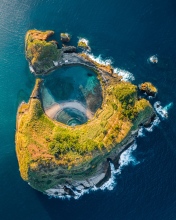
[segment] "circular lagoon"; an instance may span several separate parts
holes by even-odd
[[[73,126],[82,124],[86,122],[93,117],[94,114],[101,105],[102,103],[102,91],[100,83],[96,75],[93,71],[83,67],[79,66],[73,66],[75,67],[64,68],[60,69],[53,73],[45,77],[42,89],[42,101],[45,113],[51,118],[58,121],[68,125]]]

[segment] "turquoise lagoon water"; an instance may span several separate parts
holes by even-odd
[[[165,1],[153,0],[134,1],[126,0],[95,1],[91,0],[74,1],[66,0],[15,0],[9,1],[1,0],[0,9],[0,65],[0,135],[1,139],[0,148],[0,187],[1,191],[0,200],[0,219],[4,220],[15,219],[40,219],[45,220],[54,219],[97,220],[101,219],[122,220],[136,220],[147,219],[172,220],[176,219],[176,136],[175,104],[176,100],[175,90],[176,76],[176,46],[175,42],[176,36],[175,26],[176,20],[176,3],[172,0]],[[150,81],[156,85],[159,91],[156,99],[151,100],[152,104],[159,99],[164,107],[173,101],[173,107],[168,110],[169,116],[167,120],[160,119],[159,125],[154,127],[153,132],[143,131],[144,136],[138,138],[136,143],[137,149],[133,148],[121,156],[121,165],[115,179],[116,185],[109,190],[92,192],[76,200],[67,200],[51,199],[33,189],[21,179],[15,152],[15,128],[17,107],[21,100],[28,100],[34,84],[34,77],[30,74],[24,53],[24,37],[27,30],[33,28],[44,30],[51,29],[55,30],[55,39],[59,41],[59,33],[67,31],[73,36],[70,44],[76,45],[79,37],[84,37],[88,39],[95,57],[101,54],[102,59],[112,59],[114,67],[131,72],[135,78],[134,83],[138,84],[144,81]],[[158,55],[159,61],[157,65],[152,65],[146,61],[154,54]]]
[[[102,95],[101,86],[96,74],[91,70],[87,68],[80,66],[74,66],[70,67],[61,68],[47,76],[43,77],[44,81],[43,84],[42,95],[43,105],[45,110],[50,109],[54,106],[58,105],[61,107],[59,111],[56,111],[55,118],[56,120],[69,125],[83,124],[89,119],[93,117],[94,114],[101,105],[102,103]],[[89,111],[91,115],[87,114]]]
[[[101,87],[96,75],[94,72],[84,67],[78,66],[72,66],[74,67],[70,67],[59,69],[54,73],[51,74],[44,79],[44,87],[48,89],[53,97],[56,101],[61,102],[69,100],[76,100],[86,105],[88,100],[87,99],[89,95],[96,100],[100,102],[100,105],[95,104],[98,108],[101,104],[102,97],[98,94],[101,94]],[[96,96],[99,95],[99,97]]]

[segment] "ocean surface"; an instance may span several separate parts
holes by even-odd
[[[172,0],[112,0],[108,1],[102,0],[84,0],[80,1],[60,0],[0,0],[0,7],[0,135],[0,220],[9,220],[13,219],[24,220],[33,220],[37,219],[46,220],[143,220],[176,220],[176,121],[175,116],[176,94],[175,90],[176,80],[176,2]],[[15,152],[15,128],[17,107],[22,100],[28,100],[34,84],[34,77],[29,71],[24,52],[24,37],[27,30],[34,28],[43,30],[50,29],[55,30],[55,39],[59,41],[59,32],[69,32],[72,36],[70,44],[75,45],[80,37],[88,39],[93,54],[97,57],[101,55],[102,60],[110,59],[117,70],[128,77],[130,73],[134,83],[138,84],[144,81],[151,81],[158,89],[158,94],[156,98],[151,100],[152,104],[156,101],[161,101],[162,107],[172,103],[172,107],[168,109],[168,119],[164,120],[159,116],[160,121],[152,129],[143,131],[137,139],[135,144],[121,156],[119,169],[114,176],[108,188],[94,192],[90,192],[77,199],[65,200],[50,198],[33,189],[21,179]],[[159,61],[155,66],[148,62],[148,57],[157,54]]]

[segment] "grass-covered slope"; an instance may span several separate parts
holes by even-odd
[[[93,119],[82,125],[73,127],[68,126],[56,121],[54,121],[46,116],[43,110],[41,102],[38,96],[38,92],[40,89],[41,80],[36,80],[36,84],[29,102],[21,104],[18,110],[17,120],[16,143],[16,150],[19,163],[20,171],[22,178],[30,183],[30,185],[40,191],[44,191],[52,187],[66,182],[67,178],[70,178],[74,180],[87,178],[96,172],[96,168],[113,149],[119,147],[121,143],[132,131],[137,129],[139,124],[146,122],[153,114],[153,109],[149,102],[144,99],[138,100],[137,95],[137,88],[136,86],[126,82],[121,82],[107,86],[102,107],[96,113]]]
[[[59,53],[61,53],[59,49],[57,49],[57,45],[55,41],[47,41],[47,40],[50,36],[54,34],[54,32],[52,31],[46,31],[44,32],[36,30],[29,30],[26,34],[25,41],[25,45],[26,57],[29,62],[33,68],[36,73],[39,74],[46,72],[53,67],[54,67],[53,61],[57,61],[59,58],[61,54]]]

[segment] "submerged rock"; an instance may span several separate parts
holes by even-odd
[[[36,30],[29,30],[26,35],[25,40],[25,49],[26,57],[29,63],[31,72],[37,74],[42,74],[47,72],[53,68],[54,68],[54,66],[53,61],[57,61],[61,56],[61,50],[58,50],[58,46],[56,42],[57,41],[47,41],[50,36],[54,34],[54,32],[52,31],[46,31],[44,32]]]
[[[150,82],[146,82],[139,85],[139,87],[140,91],[147,94],[147,95],[151,96],[155,96],[157,92],[157,88],[151,83]]]

